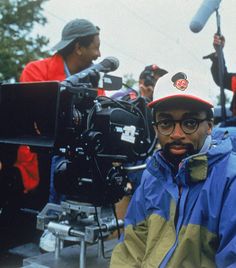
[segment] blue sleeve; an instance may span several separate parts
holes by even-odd
[[[132,184],[133,188],[133,192],[137,189],[141,182],[142,175],[144,170],[137,170],[139,171],[135,171],[128,173],[128,178],[129,180]],[[150,158],[150,157],[147,158],[143,160],[140,160],[134,163],[128,163],[127,166],[136,166],[144,164],[146,164]]]
[[[235,209],[236,203],[236,176],[231,182],[225,193],[224,201],[222,205],[222,209],[219,224],[219,247],[217,251],[215,259],[217,267],[222,268],[236,267],[236,213]]]
[[[125,218],[125,226],[131,224],[135,226],[138,223],[142,221],[146,218],[147,214],[145,207],[144,188],[144,181],[143,179],[143,183],[140,184],[133,195],[129,204]]]

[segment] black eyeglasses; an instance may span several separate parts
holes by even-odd
[[[185,134],[192,134],[197,131],[198,128],[201,122],[208,120],[207,118],[202,119],[192,118],[188,118],[186,119],[177,120],[169,119],[163,119],[159,121],[154,123],[155,124],[158,130],[162,135],[166,135],[167,136],[172,134],[175,128],[177,122],[178,123],[179,123],[182,130]]]

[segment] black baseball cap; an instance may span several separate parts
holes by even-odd
[[[144,70],[141,73],[139,77],[139,79],[144,79],[148,77],[153,76],[156,74],[161,77],[162,76],[166,74],[167,73],[169,73],[166,70],[159,67],[155,64],[150,65],[146,66]]]

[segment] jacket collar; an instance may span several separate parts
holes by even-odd
[[[205,146],[206,150],[202,150],[197,154],[193,155],[182,160],[180,164],[178,173],[175,178],[177,183],[184,185],[190,183],[194,183],[198,182],[203,181],[207,178],[208,171],[212,166],[215,163],[219,161],[228,154],[232,151],[232,145],[230,139],[226,139],[224,140],[211,140],[211,143],[206,148]],[[152,175],[162,180],[166,180],[171,177],[173,179],[174,176],[172,172],[172,167],[170,163],[166,161],[162,154],[162,150],[158,150],[154,155],[149,163],[148,162],[147,168]]]

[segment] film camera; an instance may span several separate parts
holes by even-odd
[[[97,96],[97,90],[91,82],[98,73],[93,70],[84,75],[74,76],[62,82],[45,82],[2,84],[0,91],[0,118],[1,122],[0,143],[11,144],[27,144],[34,150],[46,150],[53,155],[62,155],[63,159],[56,169],[54,184],[57,191],[68,196],[72,200],[91,203],[97,205],[104,205],[116,202],[125,195],[126,184],[128,180],[126,171],[124,167],[127,163],[131,163],[147,158],[152,152],[155,146],[155,134],[151,124],[150,113],[143,98],[139,98],[132,101],[119,101],[103,96]],[[112,76],[104,75],[103,82],[112,81]]]

